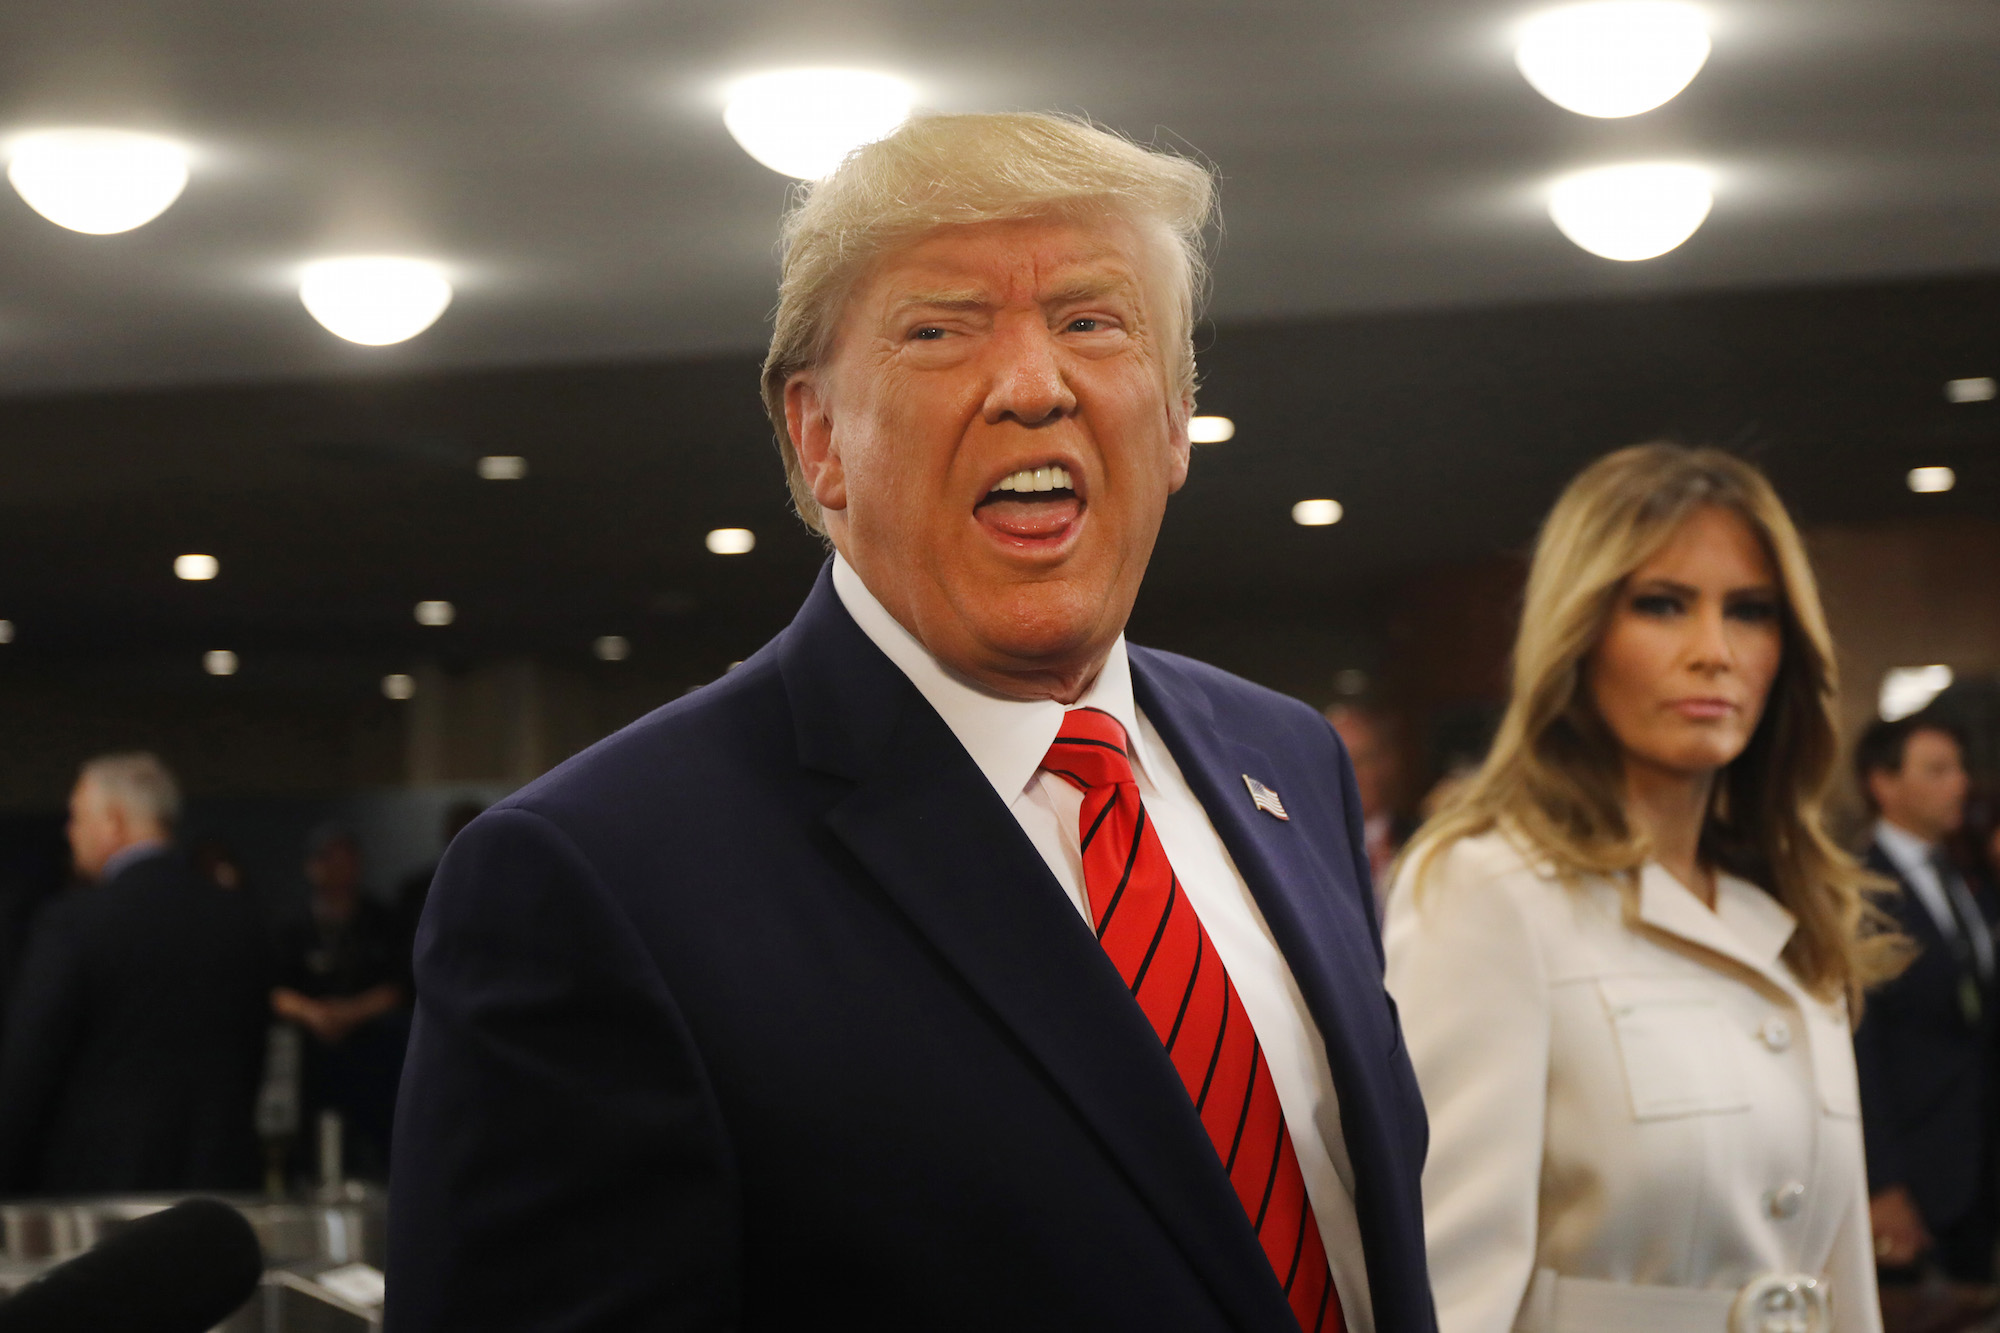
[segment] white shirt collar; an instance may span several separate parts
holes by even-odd
[[[1932,860],[1936,846],[1883,817],[1875,825],[1874,838],[1885,854],[1908,880],[1928,880],[1935,872]]]
[[[836,553],[832,575],[833,586],[844,607],[866,635],[906,675],[944,721],[1005,803],[1012,804],[1034,780],[1068,706],[1049,700],[1029,701],[1008,699],[980,688],[941,663],[883,607],[848,563]],[[1125,728],[1134,762],[1140,770],[1147,767],[1133,696],[1125,638],[1119,635],[1097,677],[1077,703],[1107,712]]]

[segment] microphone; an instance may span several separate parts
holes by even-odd
[[[263,1275],[263,1258],[255,1233],[240,1212],[216,1200],[193,1199],[132,1222],[86,1252],[51,1269],[0,1306],[0,1333],[204,1333],[221,1323],[249,1300]]]

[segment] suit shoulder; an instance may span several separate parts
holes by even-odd
[[[718,680],[658,708],[581,751],[495,805],[494,810],[520,809],[567,827],[592,814],[649,810],[654,815],[678,793],[704,790],[745,771],[769,767],[773,757],[790,750],[792,731],[789,708],[774,656],[767,648]]]
[[[1219,722],[1281,734],[1295,741],[1310,737],[1338,746],[1337,736],[1318,711],[1295,697],[1258,684],[1207,663],[1175,653],[1128,644],[1128,653],[1138,666],[1197,692],[1215,709]]]

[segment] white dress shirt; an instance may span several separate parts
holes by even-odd
[[[1995,974],[1995,943],[1990,931],[1973,930],[1969,933],[1960,923],[1982,922],[1984,916],[1962,881],[1946,882],[1933,859],[1939,848],[1884,818],[1875,825],[1874,840],[1909,885],[1916,897],[1946,941],[1965,939],[1972,949],[1976,969],[1981,979],[1990,980]]]
[[[1342,1133],[1336,1092],[1323,1039],[1248,887],[1164,743],[1134,702],[1125,643],[1121,635],[1079,705],[1097,708],[1117,719],[1127,732],[1140,795],[1189,902],[1217,951],[1262,1045],[1324,1244],[1348,1329],[1355,1333],[1374,1333],[1364,1256],[1353,1199],[1353,1175]],[[1040,767],[1068,708],[1057,702],[1012,700],[989,693],[948,671],[882,606],[843,558],[836,556],[832,577],[836,594],[861,629],[908,678],[942,718],[1009,809],[1076,907],[1085,930],[1091,921],[1082,868],[1079,821],[1083,793]]]

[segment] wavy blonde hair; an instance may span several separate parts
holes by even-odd
[[[1191,402],[1196,384],[1191,331],[1207,273],[1202,234],[1215,210],[1215,182],[1205,167],[1172,153],[1148,148],[1079,118],[1041,112],[917,116],[884,139],[857,149],[831,177],[802,189],[783,224],[779,301],[762,378],[763,393],[798,515],[814,532],[825,533],[823,518],[801,468],[786,420],[784,387],[795,374],[819,364],[830,354],[839,318],[856,283],[887,253],[938,228],[1055,215],[1093,214],[1120,218],[1165,233],[1170,305],[1163,319],[1170,385]]]
[[[1570,482],[1543,525],[1535,547],[1515,649],[1510,702],[1486,762],[1419,833],[1404,856],[1419,889],[1435,858],[1457,841],[1497,829],[1541,857],[1571,884],[1586,875],[1610,876],[1631,887],[1652,849],[1625,815],[1619,746],[1590,699],[1582,668],[1602,637],[1627,577],[1665,546],[1688,517],[1706,506],[1727,509],[1748,524],[1776,568],[1782,596],[1780,664],[1762,716],[1745,749],[1716,778],[1699,849],[1705,862],[1764,887],[1798,919],[1784,958],[1805,986],[1823,1000],[1845,995],[1857,1016],[1863,990],[1900,970],[1906,949],[1869,897],[1882,884],[1828,835],[1822,813],[1839,761],[1836,660],[1813,574],[1801,538],[1768,480],[1753,465],[1720,450],[1655,443],[1623,449],[1596,461]]]

